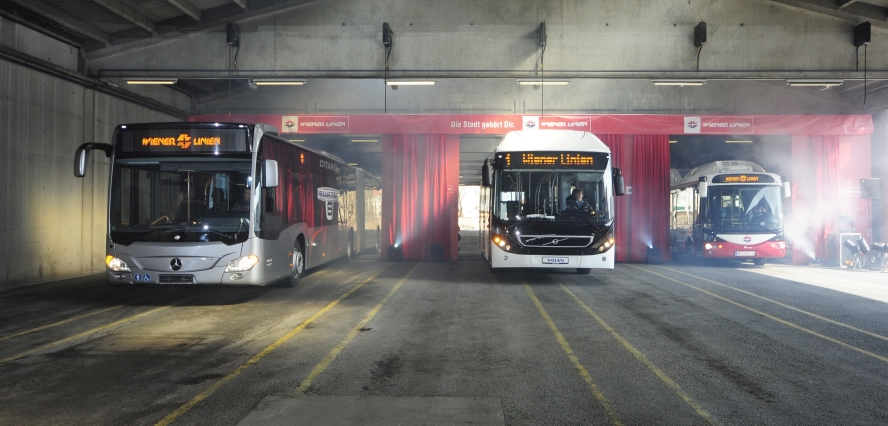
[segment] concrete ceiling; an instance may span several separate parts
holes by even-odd
[[[164,103],[167,98],[156,89],[126,87],[125,77],[171,77],[178,82],[163,89],[190,98],[190,114],[312,113],[317,114],[418,114],[629,113],[668,114],[866,114],[888,109],[888,0],[700,0],[550,1],[528,0],[365,1],[355,0],[0,0],[1,16],[79,49],[78,75]],[[346,140],[310,139],[307,144],[333,152],[350,161],[352,153],[366,163],[377,161],[378,147],[355,147]],[[496,139],[464,139],[461,174],[474,174]],[[305,87],[254,87],[253,78],[307,78]],[[391,89],[385,86],[384,79],[436,79],[435,87]],[[518,78],[570,79],[570,86],[546,88],[517,86]],[[866,20],[872,27],[872,42],[859,48],[852,44],[853,28]],[[656,87],[651,82],[657,79],[705,80],[703,87]],[[839,80],[840,86],[789,87],[792,79]],[[392,24],[395,46],[388,52],[381,42],[382,21]],[[226,43],[226,24],[235,22],[240,28],[239,48]],[[708,24],[708,39],[700,48],[694,45],[694,29],[701,21]],[[540,22],[546,22],[547,40],[540,39]],[[39,58],[42,47],[30,46],[29,54]]]

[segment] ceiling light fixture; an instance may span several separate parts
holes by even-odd
[[[308,81],[305,79],[279,78],[255,78],[251,80],[255,85],[259,86],[268,85],[303,85]]]
[[[839,86],[843,84],[844,80],[840,79],[787,79],[786,81],[787,85],[794,87],[820,87],[827,88],[832,87]]]
[[[412,86],[431,85],[435,85],[436,82],[433,80],[389,80],[385,83],[390,86]]]
[[[516,79],[519,85],[528,85],[532,86],[549,85],[568,85],[570,82],[570,80],[553,80],[531,79]]]
[[[676,140],[669,140],[669,143],[672,144],[676,144],[679,142]]]
[[[306,141],[303,139],[289,139],[289,142],[300,143]]]
[[[376,139],[352,139],[351,142],[360,143],[375,143],[379,141]]]
[[[658,86],[701,86],[706,84],[707,80],[685,80],[663,79],[653,79],[655,80],[650,80],[653,85]]]
[[[755,141],[751,140],[727,140],[724,142],[729,143],[752,143]]]
[[[126,78],[125,81],[127,84],[156,85],[171,85],[177,83],[177,79],[173,78]]]

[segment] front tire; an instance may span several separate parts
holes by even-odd
[[[297,242],[293,250],[293,254],[291,260],[291,274],[285,282],[286,286],[291,287],[295,287],[298,283],[304,273],[304,257],[301,245]]]
[[[767,263],[767,259],[765,258],[754,258],[753,261],[754,265],[758,266],[762,266],[766,264]]]
[[[593,268],[577,268],[577,274],[590,274],[592,269]]]

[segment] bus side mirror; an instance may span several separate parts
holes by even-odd
[[[486,159],[482,167],[481,173],[482,175],[482,184],[481,182],[482,187],[491,187],[490,167]]]
[[[624,181],[621,169],[617,168],[613,168],[613,180],[614,192],[616,196],[623,196],[625,193],[625,188]]]
[[[698,189],[698,194],[699,198],[703,199],[707,197],[708,195],[708,182],[701,181],[699,184]]]
[[[269,160],[267,159],[263,161],[263,186],[266,188],[274,188],[278,187],[279,183],[278,170],[278,164],[276,160]]]
[[[111,157],[112,147],[110,144],[98,143],[91,142],[89,143],[85,143],[78,147],[75,153],[74,172],[75,177],[84,177],[86,174],[89,156],[92,149],[98,149],[104,151],[107,157]]]
[[[782,185],[783,185],[783,189],[784,195],[783,193],[784,198],[790,198],[791,196],[791,190],[790,183],[785,181],[784,181]]]

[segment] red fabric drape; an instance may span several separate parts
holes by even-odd
[[[826,259],[826,242],[828,234],[835,232],[840,211],[839,194],[839,159],[840,153],[838,136],[795,136],[792,140],[792,213],[785,218],[787,239],[793,250],[793,263],[806,264],[816,259]]]
[[[617,261],[646,261],[646,249],[652,245],[660,249],[663,260],[669,260],[668,216],[669,212],[669,167],[670,161],[668,139],[668,135],[599,135],[600,139],[611,149],[614,167],[621,168],[628,194],[616,198],[616,227]]]
[[[383,194],[383,219],[384,247],[396,243],[400,245],[403,259],[429,259],[431,243],[436,243],[442,247],[445,260],[454,260],[458,257],[457,244],[458,219],[459,151],[459,140],[457,136],[443,135],[393,135],[383,140],[382,176],[385,187]]]
[[[652,246],[660,249],[662,260],[670,260],[669,221],[670,157],[668,135],[634,135],[632,172],[630,181],[633,188],[632,194],[627,194],[632,205],[630,221],[632,225],[631,261],[645,261],[647,249]]]

